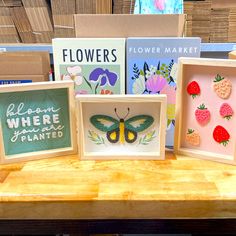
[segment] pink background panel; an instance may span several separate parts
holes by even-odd
[[[227,155],[233,155],[235,146],[236,134],[236,115],[235,113],[230,120],[224,119],[219,115],[220,106],[225,102],[229,103],[233,109],[236,114],[236,69],[236,68],[192,65],[184,65],[183,72],[183,84],[182,107],[182,120],[181,147],[194,149],[204,151],[220,154]],[[224,77],[226,77],[231,80],[232,86],[232,91],[230,97],[227,99],[222,99],[217,96],[212,87],[214,78],[218,74]],[[195,111],[202,102],[208,108],[211,114],[211,118],[210,122],[206,126],[202,126],[196,121],[195,116]],[[218,125],[223,126],[229,133],[231,137],[229,143],[225,148],[222,144],[217,143],[213,138],[213,129]],[[200,134],[201,140],[200,146],[196,147],[190,145],[185,141],[186,133],[189,128],[196,130]],[[201,90],[201,94],[194,99],[187,93],[187,85],[194,80],[198,82]]]

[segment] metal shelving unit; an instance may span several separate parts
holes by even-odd
[[[228,52],[235,50],[236,50],[236,42],[234,43],[202,43],[201,46],[201,53],[202,57],[206,57],[223,58],[227,58],[228,54]],[[0,44],[0,51],[48,51],[51,55],[52,53],[52,48],[51,44]]]

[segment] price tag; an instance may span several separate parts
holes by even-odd
[[[8,50],[5,48],[0,48],[0,52],[6,52]]]

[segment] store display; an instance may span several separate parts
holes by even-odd
[[[101,94],[105,93],[118,94],[124,93],[125,79],[125,39],[120,38],[114,39],[105,39],[100,38],[90,39],[53,39],[54,67],[56,80],[73,80],[75,83],[75,88],[76,94]]]
[[[108,96],[78,96],[76,97],[77,101],[78,123],[78,142],[81,159],[150,159],[157,160],[164,159],[165,153],[165,131],[166,109],[166,95],[148,95],[144,96],[136,95],[128,95],[124,96],[120,95]]]
[[[9,163],[24,160],[32,160],[47,157],[51,157],[75,153],[77,149],[76,138],[76,132],[74,108],[74,97],[73,82],[70,81],[66,82],[59,82],[37,83],[24,85],[24,84],[2,86],[0,92],[0,98],[1,102],[0,107],[0,144],[1,142],[0,159],[1,163]]]
[[[127,78],[126,85],[128,94],[167,94],[167,140],[166,145],[173,148],[174,140],[175,112],[176,82],[177,84],[177,66],[178,58],[182,56],[189,57],[200,57],[200,38],[128,38],[127,43]],[[198,85],[191,83],[188,88],[192,96],[197,96],[200,92],[200,88],[196,87]]]
[[[235,153],[236,149],[236,136],[233,130],[236,129],[236,122],[234,114],[236,93],[235,94],[236,80],[236,61],[232,60],[227,60],[187,58],[180,58],[179,63],[179,76],[177,93],[176,114],[175,143],[174,149],[176,154],[181,154],[231,164],[236,164],[236,157]],[[193,82],[198,84],[201,89],[201,93],[193,99],[189,94],[187,86]],[[217,88],[215,88],[216,83],[220,83]]]
[[[132,37],[182,37],[184,33],[185,15],[181,14],[153,15],[148,15],[118,14],[109,14],[105,15],[95,14],[76,14],[74,17],[75,21],[76,37],[81,38],[95,38],[102,37],[109,38]],[[154,23],[159,26],[150,28]]]

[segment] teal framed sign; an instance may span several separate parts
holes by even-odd
[[[74,110],[75,110],[74,97],[74,84],[71,80],[67,82],[47,82],[30,84],[6,85],[2,86],[0,92],[0,151],[1,163],[7,163],[19,161],[36,159],[46,157],[50,157],[69,154],[76,153],[77,149],[76,140],[76,128]]]

